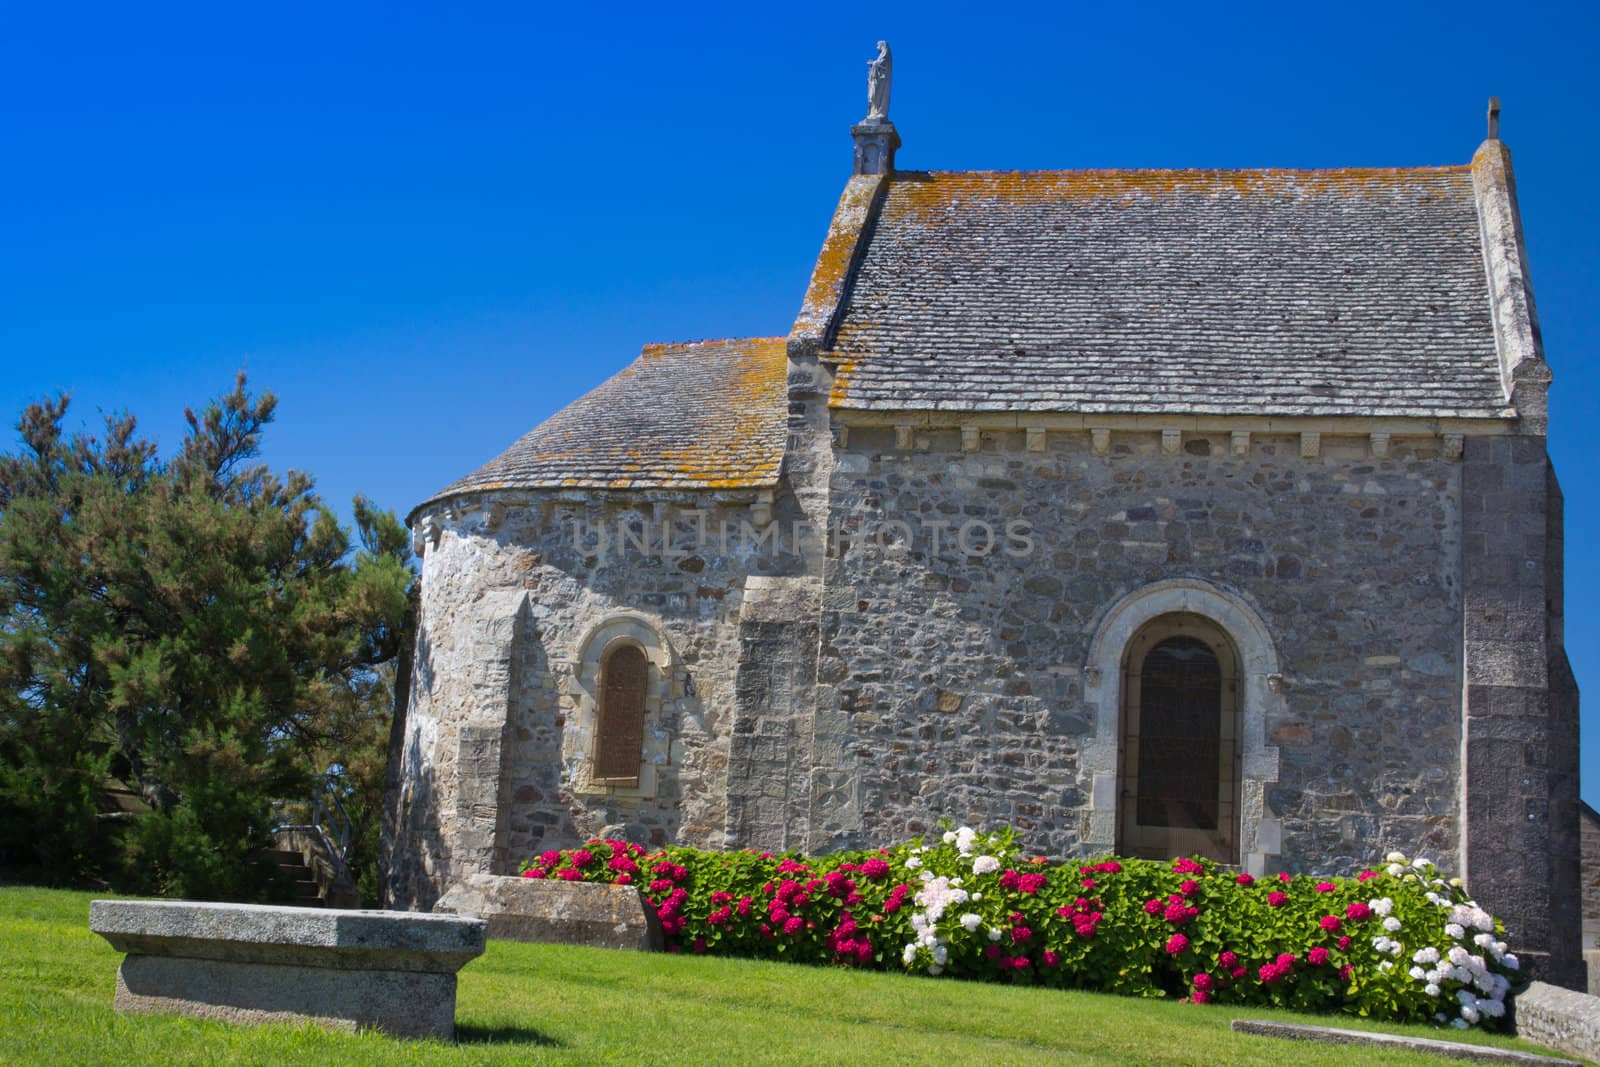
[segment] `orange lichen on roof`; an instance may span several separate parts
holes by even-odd
[[[430,499],[501,489],[580,488],[635,489],[728,489],[766,487],[776,484],[787,436],[786,337],[647,344],[634,362],[527,434],[502,455]]]
[[[1274,168],[1223,170],[1190,169],[1014,171],[950,171],[904,172],[895,175],[895,195],[887,199],[884,210],[898,218],[914,217],[933,222],[943,213],[960,208],[963,198],[1023,201],[1089,199],[1133,201],[1177,196],[1286,197],[1340,195],[1389,195],[1396,192],[1424,190],[1433,180],[1469,171],[1468,165],[1435,167],[1383,168],[1344,168],[1305,170]]]
[[[853,176],[847,183],[815,265],[801,309],[791,334],[819,336],[827,328],[841,297],[875,198],[887,179],[885,175]]]

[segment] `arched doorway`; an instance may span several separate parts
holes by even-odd
[[[1239,655],[1230,637],[1215,621],[1193,613],[1172,613],[1155,618],[1140,628],[1126,646],[1122,661],[1119,757],[1118,851],[1126,855],[1153,858],[1200,855],[1228,863],[1239,862],[1241,700]]]

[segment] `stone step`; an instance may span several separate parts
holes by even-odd
[[[304,865],[304,856],[300,851],[289,849],[268,849],[263,851],[264,857],[279,865]]]

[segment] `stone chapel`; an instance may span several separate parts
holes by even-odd
[[[817,851],[906,840],[946,817],[976,825],[1012,824],[1048,854],[1206,855],[1249,871],[1353,873],[1395,848],[1462,875],[1553,981],[1576,966],[1579,940],[1578,696],[1562,643],[1562,497],[1546,451],[1546,366],[1510,164],[1492,102],[1488,137],[1467,164],[1380,169],[899,171],[882,47],[868,117],[853,128],[855,159],[794,322],[785,336],[648,345],[631,365],[411,512],[422,567],[417,637],[391,745],[385,903],[426,910],[456,881],[601,834],[647,843]]]

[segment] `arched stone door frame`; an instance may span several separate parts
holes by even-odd
[[[1266,721],[1282,717],[1284,710],[1281,670],[1273,642],[1262,616],[1239,594],[1200,579],[1178,578],[1153,582],[1122,597],[1103,613],[1092,637],[1084,670],[1085,699],[1093,713],[1093,732],[1085,741],[1081,767],[1091,782],[1090,804],[1082,828],[1081,842],[1095,849],[1113,850],[1117,841],[1121,726],[1123,659],[1130,641],[1150,622],[1167,614],[1201,615],[1223,630],[1233,642],[1240,659],[1241,707],[1239,809],[1239,865],[1253,874],[1263,873],[1269,861],[1281,852],[1281,824],[1266,805],[1265,786],[1278,780],[1279,758],[1277,747],[1265,744]]]

